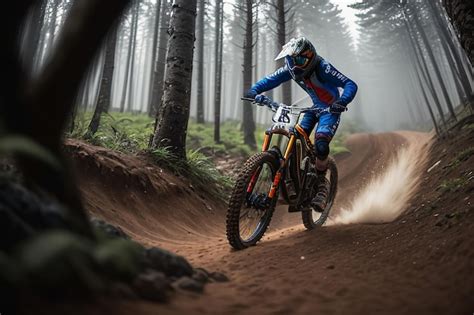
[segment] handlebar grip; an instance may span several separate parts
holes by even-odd
[[[242,97],[241,100],[246,101],[253,102],[256,100],[252,98]]]

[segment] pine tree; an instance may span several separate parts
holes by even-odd
[[[245,1],[242,7],[245,18],[245,31],[243,47],[243,79],[244,93],[252,86],[253,63],[253,49],[255,45],[254,40],[254,28],[255,24],[254,17],[254,12],[255,4],[253,0],[245,0]],[[256,148],[256,143],[255,134],[256,126],[254,121],[252,105],[248,102],[243,102],[243,123],[244,143],[252,148]]]
[[[107,38],[105,50],[105,58],[102,76],[100,86],[98,99],[93,116],[89,124],[87,133],[84,137],[89,138],[93,137],[99,128],[102,114],[107,112],[110,107],[112,89],[112,85],[114,73],[115,63],[115,59],[117,36],[117,29],[115,26],[109,33]]]
[[[461,43],[465,50],[469,58],[472,66],[474,63],[474,23],[471,22],[474,20],[474,4],[472,1],[458,0],[443,0],[443,4],[447,12],[451,19],[451,21],[457,30],[460,38]]]
[[[201,124],[205,122],[204,117],[204,52],[205,18],[205,0],[199,0],[198,21],[197,20],[198,30],[197,32],[198,36],[198,41],[197,39],[198,47],[197,51],[198,57],[198,63],[197,86],[197,108],[196,117],[197,123]]]
[[[215,80],[214,115],[214,141],[218,144],[220,141],[220,134],[221,112],[221,101],[222,79],[222,69],[223,47],[223,4],[223,0],[216,0],[215,11],[216,18],[215,23]]]
[[[170,19],[170,0],[162,0],[162,4],[160,18],[159,43],[155,66],[154,67],[155,74],[154,75],[152,85],[153,87],[151,99],[150,111],[149,116],[156,116],[162,98],[164,87],[164,79],[166,62],[166,58],[168,42],[168,36],[167,32],[169,27]]]
[[[182,159],[186,159],[186,137],[188,121],[189,117],[194,45],[197,0],[175,0],[172,11],[169,34],[170,33],[167,56],[165,86],[162,102],[157,116],[156,127],[156,132],[152,144],[154,148],[159,147],[166,148],[177,157]]]

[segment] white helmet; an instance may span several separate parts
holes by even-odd
[[[284,58],[287,66],[291,74],[294,79],[299,81],[306,77],[312,72],[316,65],[318,60],[317,55],[316,49],[310,41],[304,37],[297,38],[292,38],[288,43],[283,46],[282,50],[276,58],[275,60],[280,60],[278,59]]]

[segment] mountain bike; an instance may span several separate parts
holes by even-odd
[[[329,112],[329,108],[323,109],[311,108],[300,108],[269,101],[265,105],[275,112],[272,119],[273,123],[265,132],[262,151],[250,157],[244,164],[238,176],[229,201],[226,220],[226,232],[229,243],[234,248],[240,250],[256,244],[263,236],[269,225],[280,194],[287,203],[289,212],[301,212],[302,220],[306,229],[310,230],[323,225],[328,217],[337,192],[338,173],[336,164],[333,158],[329,157],[328,171],[326,176],[330,184],[326,208],[321,212],[315,211],[311,206],[311,202],[318,192],[319,180],[316,171],[315,165],[317,157],[314,146],[309,137],[297,122],[304,113],[315,113],[318,118],[324,113]],[[288,141],[281,147],[272,144],[273,135],[281,135]],[[253,99],[243,98],[242,100],[255,103]]]

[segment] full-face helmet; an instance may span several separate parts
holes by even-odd
[[[317,53],[315,48],[309,40],[304,37],[300,37],[291,39],[288,43],[283,46],[282,50],[276,58],[275,61],[285,57],[285,62],[292,76],[296,80],[301,80],[307,77],[315,67],[317,63]]]

